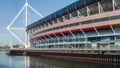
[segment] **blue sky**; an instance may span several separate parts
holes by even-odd
[[[25,0],[0,0],[0,45],[5,45],[9,44],[9,41],[12,41],[13,44],[21,44],[6,30],[2,28],[4,28],[9,24],[19,11],[21,9],[25,2]],[[78,0],[28,0],[28,3],[35,9],[43,15],[44,17],[64,7]],[[39,19],[41,18],[37,17],[37,14],[35,17],[35,14],[31,14],[32,11],[28,12],[30,13],[30,19],[29,17],[30,21],[29,25],[31,22],[35,22],[34,21]],[[19,17],[18,21],[15,22],[18,24],[14,24],[14,28],[15,26],[19,26],[23,24],[24,23],[20,23],[23,22],[22,19],[23,17],[24,19],[24,13],[21,13],[23,14]],[[15,33],[19,35],[19,38],[20,36],[23,40],[23,36],[22,32],[17,32]]]

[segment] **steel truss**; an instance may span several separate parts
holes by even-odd
[[[11,35],[17,39],[21,44],[25,46],[25,48],[30,46],[29,37],[29,36],[26,31],[26,27],[28,26],[28,8],[29,8],[39,16],[42,18],[43,18],[42,14],[41,14],[30,5],[29,4],[27,0],[26,1],[24,5],[15,17],[6,28],[11,34]],[[25,22],[24,20],[25,24],[25,27],[23,28],[15,28],[11,27],[15,22],[16,20],[21,14],[25,9]],[[19,37],[11,30],[14,30],[25,31],[25,41],[23,41],[19,38],[21,37]]]

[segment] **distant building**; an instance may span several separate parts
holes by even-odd
[[[30,36],[30,41],[31,47],[36,48],[100,48],[104,49],[109,48],[114,49],[112,48],[120,47],[120,0],[78,0],[78,1],[52,14],[32,24],[27,27],[27,31]]]

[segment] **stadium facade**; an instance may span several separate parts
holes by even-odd
[[[31,48],[68,48],[87,49],[112,49],[119,48],[120,46],[120,0],[78,0],[78,1],[65,7],[54,13],[28,26],[26,30],[30,37],[30,42]]]

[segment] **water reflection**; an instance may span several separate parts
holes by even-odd
[[[6,53],[4,51],[0,51],[0,68],[25,68],[25,62],[23,62],[25,57],[23,56],[10,56],[6,55]]]
[[[51,59],[36,57],[30,56],[8,56],[4,53],[6,52],[0,52],[0,68],[120,68],[120,64],[119,63],[117,64],[100,63],[90,63],[86,62],[74,61],[61,60]]]
[[[103,63],[105,64],[101,63],[87,63],[89,62],[85,63],[87,62],[73,61],[66,61],[68,60],[64,61],[66,60],[60,60],[50,59],[35,57],[30,57],[30,68],[120,68],[120,64],[111,64]]]

